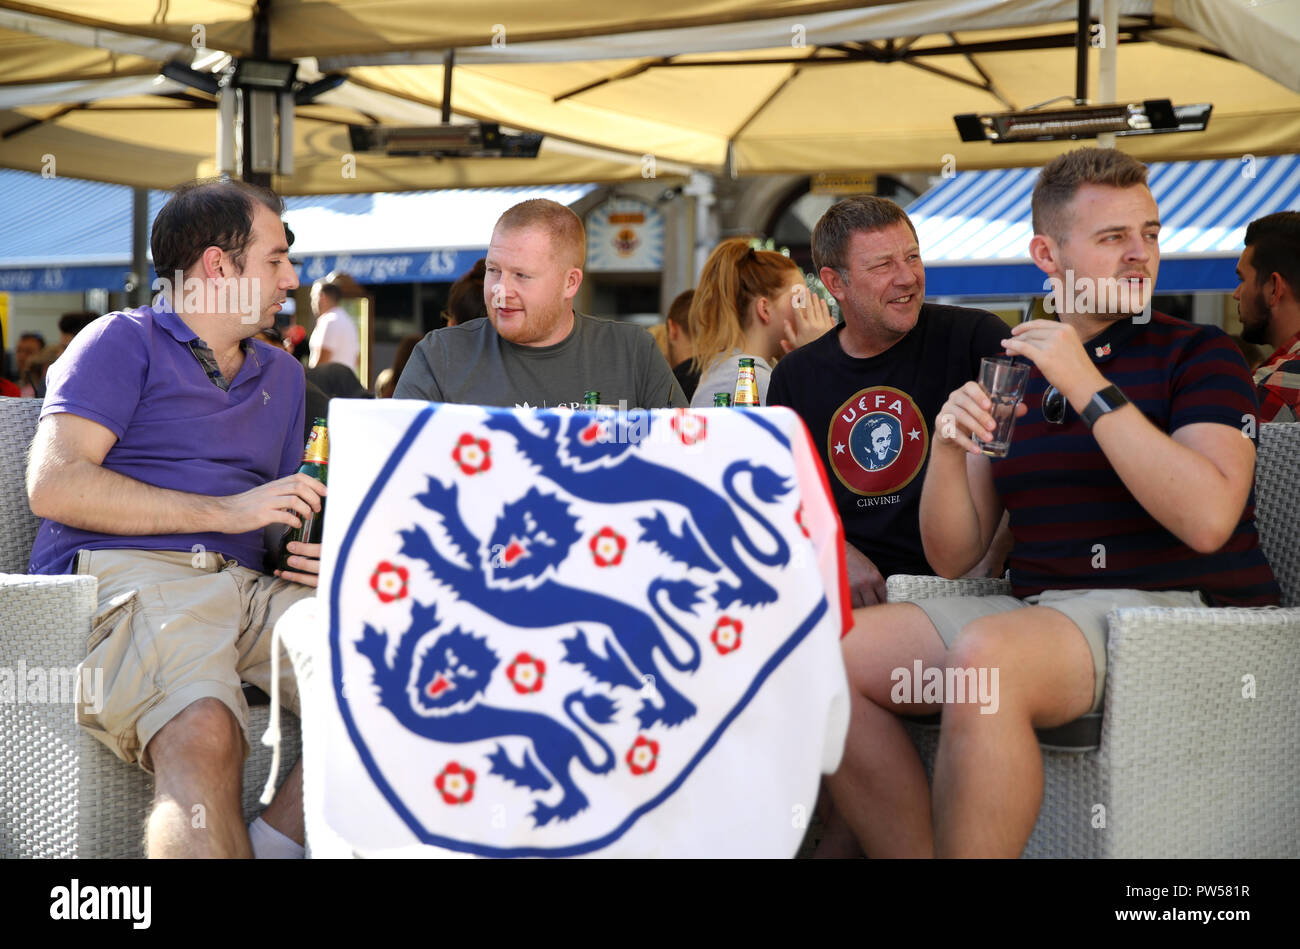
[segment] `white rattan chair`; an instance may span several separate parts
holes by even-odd
[[[1282,589],[1284,609],[1119,609],[1109,614],[1108,661],[1104,711],[1090,741],[1077,736],[1090,730],[1087,720],[1039,736],[1045,772],[1042,808],[1024,857],[1300,857],[1300,607],[1300,424],[1268,424],[1260,429],[1256,481],[1256,518],[1263,548]],[[887,580],[888,600],[894,602],[948,595],[985,595],[1010,592],[1006,580],[945,580],[933,577],[895,576]],[[912,721],[906,723],[931,777],[939,734],[937,725]],[[1254,697],[1246,699],[1247,677],[1253,677]],[[1061,750],[1082,743],[1088,750]]]
[[[143,823],[153,795],[153,779],[141,769],[123,762],[76,724],[73,704],[66,702],[0,701],[0,857],[142,857]],[[40,400],[0,398],[0,668],[16,674],[22,670],[74,669],[84,657],[96,603],[96,579],[88,576],[42,576],[25,574],[39,521],[30,511],[25,486],[25,464],[41,408]],[[270,711],[265,704],[250,708],[251,753],[244,767],[243,806],[248,819],[261,810],[258,800],[270,766],[270,750],[259,743]],[[283,720],[282,780],[299,754],[300,741],[297,719],[290,715]]]

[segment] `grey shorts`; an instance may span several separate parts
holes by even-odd
[[[963,628],[974,619],[1032,606],[1049,607],[1065,615],[1082,632],[1091,652],[1095,676],[1093,712],[1101,710],[1106,673],[1107,614],[1113,610],[1131,607],[1204,607],[1206,603],[1199,593],[1186,591],[1147,591],[1127,589],[1108,590],[1056,590],[1021,599],[1007,595],[938,597],[911,601],[923,610],[936,628],[946,647],[951,648]]]

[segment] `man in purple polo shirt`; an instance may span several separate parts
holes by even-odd
[[[32,554],[32,572],[94,574],[98,579],[98,606],[81,675],[103,676],[107,694],[78,705],[78,721],[124,760],[138,763],[156,776],[155,802],[145,830],[148,856],[240,856],[302,853],[301,783],[298,769],[261,819],[245,829],[240,806],[241,766],[247,751],[247,711],[240,680],[270,690],[270,631],[282,612],[316,586],[319,545],[297,545],[289,572],[262,575],[263,529],[273,524],[299,525],[299,517],[320,509],[325,485],[295,471],[300,461],[304,405],[304,374],[290,355],[250,337],[271,325],[288,292],[297,286],[276,194],[237,182],[209,181],[179,187],[154,222],[151,242],[161,300],[152,307],[110,314],[77,336],[49,375],[49,385],[28,468],[30,508],[43,519]],[[297,694],[290,670],[280,684],[287,705],[297,712]]]

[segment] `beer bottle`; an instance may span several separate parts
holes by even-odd
[[[298,472],[315,478],[323,483],[328,484],[329,439],[326,418],[314,418],[312,430],[304,450],[304,456]],[[280,545],[276,563],[278,569],[291,570],[286,561],[291,555],[286,546],[292,542],[320,544],[322,536],[325,501],[322,497],[320,512],[309,512],[302,520],[302,527],[289,529],[284,535]]]
[[[758,407],[759,401],[753,357],[740,357],[739,366],[732,405],[736,407]]]
[[[584,408],[594,409],[598,407],[600,402],[600,395],[598,390],[590,390],[585,392],[584,397]]]
[[[714,407],[731,407],[731,398],[730,394],[723,392],[715,393],[714,400]]]

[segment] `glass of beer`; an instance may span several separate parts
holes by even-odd
[[[1023,398],[1030,369],[1029,364],[1013,357],[984,357],[981,362],[979,383],[992,402],[991,413],[998,427],[986,438],[978,436],[973,438],[985,455],[997,458],[1007,457],[1015,421],[1015,408]]]

